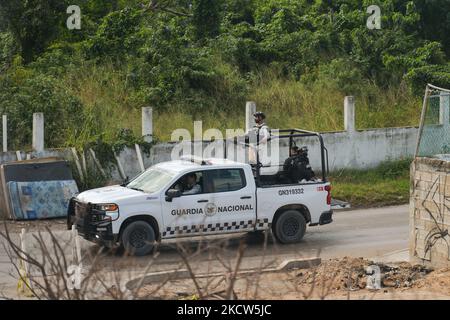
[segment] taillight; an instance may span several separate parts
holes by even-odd
[[[331,185],[326,185],[324,188],[326,192],[327,190],[327,205],[331,205]]]

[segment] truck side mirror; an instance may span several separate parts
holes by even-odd
[[[167,202],[171,202],[173,198],[176,198],[181,196],[181,191],[176,189],[169,189],[166,193],[166,198],[165,198]]]

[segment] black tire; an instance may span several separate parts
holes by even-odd
[[[143,256],[149,254],[153,250],[156,240],[155,232],[152,226],[148,223],[144,221],[135,221],[127,225],[123,231],[121,238],[121,243],[127,253],[132,255],[139,256]]]
[[[285,244],[295,243],[300,242],[303,237],[305,233],[306,229],[306,221],[303,215],[299,211],[293,210],[287,210],[280,215],[276,221],[273,230],[276,238],[280,243]]]

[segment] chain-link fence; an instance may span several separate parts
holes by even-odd
[[[439,88],[431,85],[427,85],[424,100],[416,152],[416,156],[421,157],[429,157],[438,158],[450,161],[450,90]]]

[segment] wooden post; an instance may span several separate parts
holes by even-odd
[[[139,144],[135,144],[135,146],[138,162],[142,173],[143,172],[145,171],[145,166],[144,166],[142,154]]]
[[[117,164],[119,172],[123,180],[126,180],[127,177],[126,176],[119,157],[115,152],[114,154]]]
[[[76,149],[73,146],[71,149],[75,163],[76,166],[79,174],[80,176],[81,181],[84,182],[84,176],[83,171],[80,164],[79,157],[78,157]]]
[[[89,151],[94,161],[94,162],[97,166],[104,178],[105,177],[106,179],[106,174],[97,158],[93,149],[91,148],[89,148]]]
[[[21,252],[19,256],[19,279],[17,288],[19,294],[22,294],[28,297],[33,297],[32,290],[32,284],[29,278],[29,268],[27,260],[26,262],[27,249],[25,241],[26,230],[22,227],[20,235],[20,246]]]
[[[71,233],[72,237],[72,264],[77,265],[82,265],[81,249],[78,234],[77,230],[75,225],[72,225]]]
[[[86,176],[88,176],[87,170],[87,166],[85,153],[84,149],[81,153],[81,163],[83,171]]]
[[[20,236],[21,246],[21,250],[25,255],[27,251],[26,250],[25,237],[26,231],[24,227],[23,229],[22,227]],[[26,274],[28,275],[28,265],[27,261],[23,260],[23,266]]]

